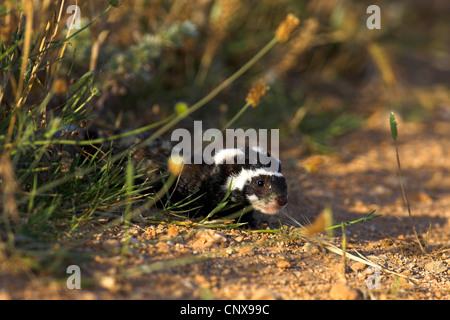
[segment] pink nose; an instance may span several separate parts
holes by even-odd
[[[288,201],[286,197],[279,197],[281,198],[277,198],[277,201],[278,205],[282,207],[282,206],[286,205]]]

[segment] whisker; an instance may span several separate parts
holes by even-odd
[[[296,225],[299,227],[303,227],[303,225],[297,220],[289,214],[286,207],[284,208],[280,211],[283,214],[289,219]]]

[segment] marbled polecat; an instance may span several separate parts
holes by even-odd
[[[184,164],[176,182],[169,192],[172,204],[182,200],[190,201],[198,197],[198,199],[189,203],[190,208],[201,208],[191,211],[197,215],[206,216],[219,204],[229,190],[228,204],[236,204],[233,208],[228,211],[216,212],[215,217],[224,216],[238,211],[251,205],[254,210],[267,215],[274,215],[284,208],[288,202],[287,185],[281,170],[281,162],[259,147],[247,147],[240,149],[224,149],[217,151],[212,160],[207,163],[204,161],[200,164]],[[173,143],[160,137],[143,147],[129,147],[140,143],[146,138],[139,135],[123,139],[115,140],[112,148],[117,151],[131,149],[131,158],[136,165],[140,173],[151,180],[155,178],[162,172],[168,172],[168,161],[172,153]],[[103,137],[118,133],[93,132],[89,129],[89,138]],[[252,213],[248,212],[246,221],[251,221]],[[104,147],[111,147],[111,143],[106,143]],[[155,185],[155,192],[161,185]],[[186,210],[186,206],[181,209]]]
[[[215,163],[209,164],[184,164],[176,190],[177,196],[186,197],[193,193],[205,195],[199,200],[203,203],[202,212],[207,214],[216,207],[230,189],[229,199],[232,203],[239,204],[241,208],[250,205],[256,210],[264,214],[273,215],[277,213],[285,207],[288,201],[286,180],[281,172],[281,164],[279,160],[272,157],[266,152],[260,148],[246,148],[240,149],[223,149],[217,152],[213,159]],[[268,162],[267,159],[276,163]],[[233,209],[237,211],[239,207]]]

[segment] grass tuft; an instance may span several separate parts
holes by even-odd
[[[397,163],[397,167],[400,185],[404,202],[407,208],[409,216],[409,222],[410,226],[414,233],[417,242],[422,252],[425,253],[426,251],[424,245],[422,244],[422,240],[419,236],[417,232],[414,224],[412,221],[412,215],[411,210],[406,191],[403,184],[402,172],[400,163],[400,159],[399,155],[397,137],[398,137],[397,124],[394,113],[391,112],[389,119],[391,134],[395,144],[396,157]]]
[[[139,148],[159,137],[204,106],[251,68],[278,43],[279,39],[275,37],[244,64],[202,98],[193,104],[177,103],[173,112],[139,128],[104,138],[85,140],[78,138],[79,129],[85,127],[94,116],[93,109],[104,93],[105,86],[95,69],[99,59],[99,40],[94,36],[90,62],[91,70],[77,75],[73,60],[86,49],[78,45],[88,32],[105,24],[104,20],[118,7],[118,1],[109,1],[109,6],[79,29],[60,29],[65,22],[62,16],[64,3],[55,3],[49,7],[51,19],[42,24],[36,5],[31,1],[26,1],[24,6],[5,14],[8,19],[15,18],[16,13],[27,18],[16,25],[16,30],[9,30],[16,36],[8,41],[0,40],[0,70],[2,74],[0,86],[0,101],[2,109],[0,116],[0,172],[1,186],[0,239],[3,251],[10,255],[37,257],[42,254],[64,258],[78,246],[86,242],[98,233],[118,225],[124,225],[125,239],[121,254],[128,254],[129,226],[137,219],[150,223],[189,223],[185,215],[198,209],[189,206],[203,195],[193,195],[179,202],[171,201],[169,191],[177,181],[177,172],[162,174],[155,178],[146,177],[141,173],[140,164],[134,164],[130,158],[131,147],[120,152],[115,152],[110,148],[116,140],[153,130],[153,135],[133,148]],[[201,221],[192,225],[201,228],[239,228],[243,223],[232,223],[228,220],[210,221],[211,217],[218,211],[232,209],[228,199],[229,191],[216,208]],[[183,37],[175,33],[196,34],[188,24],[173,23],[175,27],[166,29],[170,36],[161,34],[161,40],[182,42]],[[249,105],[256,105],[267,88],[263,83],[235,118],[239,117]],[[145,37],[143,45],[156,46],[155,38]],[[135,60],[136,71],[146,67]],[[161,189],[154,189],[159,181],[163,181]],[[134,52],[140,48],[145,51],[146,46],[136,46]],[[164,43],[167,48],[172,44]]]

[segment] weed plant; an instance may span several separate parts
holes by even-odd
[[[146,179],[131,163],[128,150],[116,154],[109,146],[117,139],[152,130],[153,134],[143,143],[148,143],[166,133],[184,120],[214,114],[215,120],[220,106],[221,128],[243,125],[257,127],[262,123],[270,125],[290,118],[282,134],[299,133],[310,151],[330,151],[326,140],[345,134],[362,124],[364,119],[347,107],[347,101],[322,96],[323,90],[315,90],[294,75],[300,72],[308,75],[319,69],[326,83],[350,79],[357,82],[373,63],[380,72],[383,83],[389,87],[390,98],[395,97],[396,81],[381,42],[389,31],[396,30],[400,17],[393,15],[380,33],[371,33],[356,27],[359,23],[351,8],[365,6],[353,1],[331,7],[322,2],[291,1],[288,8],[270,0],[250,1],[231,0],[205,1],[124,1],[121,5],[111,0],[98,6],[88,2],[81,4],[82,16],[80,29],[68,29],[65,2],[24,0],[20,3],[6,0],[0,7],[0,257],[26,254],[33,257],[45,254],[61,257],[96,233],[119,224],[127,225],[150,209],[148,223],[188,223],[184,215],[190,202],[202,195],[195,195],[181,202],[160,202],[171,184],[176,183],[176,175],[169,173],[160,177],[166,183],[162,189],[154,190],[154,181]],[[138,128],[106,139],[84,141],[77,138],[77,130],[86,126],[95,116],[118,127],[134,122]],[[238,227],[239,224],[212,223],[206,219],[197,223],[198,227]],[[138,112],[151,110],[150,116],[130,118],[123,110],[128,108]],[[280,24],[292,8],[303,20],[296,32],[299,21],[291,15]],[[226,208],[229,200],[225,197],[215,211]],[[371,114],[369,108],[364,108],[363,115]],[[176,104],[180,101],[195,101],[187,104]],[[235,108],[227,101],[238,101]],[[38,260],[27,260],[31,266]],[[296,89],[287,91],[288,85]]]
[[[290,14],[276,32],[276,36],[252,58],[228,78],[193,105],[177,108],[175,113],[149,125],[107,139],[83,140],[78,139],[78,129],[83,127],[90,121],[93,102],[101,93],[95,84],[95,72],[89,71],[79,77],[73,84],[59,83],[56,78],[63,63],[65,47],[79,35],[91,27],[111,10],[111,4],[99,16],[73,34],[69,28],[65,38],[57,41],[56,32],[62,22],[61,15],[63,4],[48,5],[52,17],[43,29],[33,30],[34,5],[32,1],[26,1],[18,10],[20,20],[9,41],[2,40],[0,57],[2,75],[1,98],[15,96],[10,105],[6,98],[2,104],[2,120],[0,125],[1,165],[0,175],[2,187],[0,238],[3,250],[10,256],[26,252],[40,255],[57,251],[64,255],[95,233],[123,223],[126,231],[132,220],[140,217],[143,211],[153,209],[148,220],[161,221],[163,213],[171,213],[174,217],[186,212],[186,206],[202,195],[194,195],[182,202],[172,203],[169,198],[159,209],[155,207],[168,193],[170,186],[176,182],[176,173],[160,176],[165,182],[161,190],[154,190],[155,180],[147,179],[129,159],[129,149],[118,153],[112,148],[114,140],[152,129],[154,133],[136,148],[150,142],[174,127],[177,123],[202,107],[244,73],[279,42],[286,42],[298,23],[298,19]],[[126,63],[139,60],[139,53],[155,53],[150,46],[159,40],[144,39],[139,46],[130,48],[132,58],[118,56],[109,63],[113,64],[122,59],[132,72],[140,68]],[[216,212],[229,207],[226,195],[221,203],[198,224],[204,224]],[[186,32],[186,27],[173,25],[167,33],[172,35],[170,42]],[[256,106],[265,89],[260,93],[252,91],[247,103]],[[13,19],[15,10],[7,12],[9,5],[3,5],[4,15]],[[106,221],[97,229],[95,221]],[[55,106],[55,100],[61,102]],[[38,243],[39,250],[34,250]],[[55,250],[55,242],[59,244]]]

